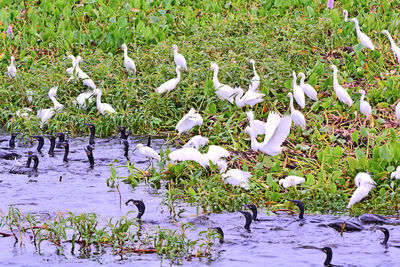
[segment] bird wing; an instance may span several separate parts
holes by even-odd
[[[296,101],[299,106],[303,109],[304,109],[305,105],[305,98],[304,93],[300,86],[296,85],[293,89],[293,94]]]
[[[268,143],[278,126],[281,119],[280,115],[274,112],[270,112],[268,116],[267,121],[264,127],[265,127],[265,135],[264,142],[267,143]]]
[[[188,131],[193,127],[198,124],[198,117],[193,114],[189,113],[188,113],[180,120],[176,126],[176,130],[178,130],[179,135],[180,133]],[[202,119],[200,115],[201,121]]]
[[[178,79],[174,78],[167,81],[158,87],[156,90],[157,93],[164,93],[164,92],[173,90],[176,86],[178,82]]]
[[[136,69],[135,64],[133,60],[131,58],[127,57],[124,61],[124,64],[127,69],[130,69],[134,71],[135,73]]]
[[[251,123],[254,119],[254,114],[252,110],[250,110],[246,112],[247,117],[250,122]]]
[[[83,84],[93,89],[94,90],[97,88],[93,80],[89,78],[83,80]]]
[[[230,170],[224,174],[221,175],[221,176],[224,180],[225,183],[228,183],[234,186],[240,186],[246,189],[249,189],[248,180],[251,176],[252,176],[250,172],[245,172],[241,170],[236,169],[232,169]]]
[[[208,151],[206,154],[208,159],[212,161],[214,164],[221,158],[225,157],[229,157],[229,152],[225,149],[219,146],[212,145],[210,146],[209,147]]]
[[[202,159],[202,154],[197,150],[194,148],[190,147],[186,147],[184,148],[178,149],[174,151],[173,151],[169,154],[169,158],[173,161],[183,161],[190,160],[195,161],[197,162],[201,157]]]
[[[271,138],[269,140],[266,144],[267,147],[281,146],[281,145],[286,139],[290,132],[291,124],[292,121],[290,116],[283,116],[285,117],[281,118],[279,124]]]
[[[227,100],[231,103],[233,103],[234,99],[234,95],[233,94],[235,93],[235,89],[227,85],[221,84],[219,84],[221,85],[217,88],[216,93],[219,99],[222,100]]]
[[[266,134],[266,123],[262,121],[258,120],[255,120],[250,123],[250,126],[253,130],[256,135],[259,135]]]
[[[146,157],[153,158],[159,160],[161,160],[161,158],[159,154],[152,148],[150,147],[144,146],[142,149],[143,152],[142,152]]]
[[[248,91],[257,92],[257,88],[259,87],[260,83],[260,78],[257,74],[257,76],[254,76],[251,81],[251,85],[250,83]]]
[[[102,108],[103,112],[116,113],[115,109],[109,104],[107,103],[102,103],[101,106],[102,104]]]
[[[371,187],[363,186],[359,186],[354,192],[347,206],[347,208],[349,208],[356,203],[360,201],[365,197],[366,197],[371,189]]]
[[[301,86],[302,89],[307,96],[308,97],[313,100],[316,101],[318,100],[317,92],[312,86],[308,84],[305,84]]]
[[[209,140],[206,138],[199,135],[197,135],[190,139],[183,147],[193,147],[197,149],[201,146],[208,144]]]
[[[177,56],[176,54],[175,61],[174,59],[176,65],[183,68],[183,69],[187,70],[187,67],[186,60],[182,54],[178,53],[177,52]]]

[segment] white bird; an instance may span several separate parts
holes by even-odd
[[[372,50],[374,50],[374,46],[370,38],[360,30],[359,23],[357,19],[356,18],[352,18],[351,21],[355,23],[356,30],[357,36],[357,37],[360,41],[362,45]]]
[[[395,114],[396,118],[400,123],[400,101],[399,101],[396,106],[395,109]]]
[[[231,184],[233,186],[239,186],[247,190],[250,188],[248,182],[249,178],[253,175],[249,172],[247,172],[237,169],[230,169],[225,173],[221,175],[225,183]]]
[[[305,180],[304,178],[297,176],[287,176],[286,178],[282,179],[279,180],[279,185],[283,186],[285,188],[291,187],[295,187],[295,186],[304,182]]]
[[[358,173],[355,178],[355,185],[358,187],[360,187],[361,183],[364,182],[368,182],[372,184],[375,184],[375,182],[368,173],[360,172],[362,173]]]
[[[58,86],[51,88],[48,93],[49,98],[50,98],[53,103],[53,108],[43,109],[38,110],[37,113],[37,118],[41,120],[40,127],[45,123],[54,115],[56,111],[60,111],[63,109],[64,105],[60,104],[56,99],[56,95],[58,87]]]
[[[336,66],[334,65],[332,65],[330,66],[333,71],[333,86],[336,94],[339,100],[345,104],[349,105],[347,106],[352,106],[353,102],[350,96],[346,90],[339,84],[337,76],[338,70]]]
[[[92,79],[80,68],[79,64],[82,60],[83,61],[82,57],[78,56],[76,58],[72,55],[69,55],[68,58],[70,58],[72,61],[72,67],[67,69],[67,73],[68,73],[72,76],[67,80],[69,81],[77,77],[77,78],[82,80],[83,85],[84,85],[94,90],[98,88],[97,87]]]
[[[251,146],[252,150],[257,151],[258,150],[271,156],[274,156],[280,154],[283,148],[281,146],[286,139],[289,134],[292,121],[290,116],[285,116],[279,120],[279,125],[275,128],[268,128],[263,142],[259,143],[256,138],[256,136],[252,128],[246,126],[246,132],[250,135],[251,139]]]
[[[391,179],[395,178],[396,179],[400,179],[400,166],[398,166],[395,171],[392,172],[390,178],[391,176]]]
[[[51,88],[48,93],[49,98],[50,98],[53,103],[54,107],[55,110],[58,111],[62,110],[64,107],[64,105],[58,102],[56,98],[57,94],[58,86],[54,86],[56,87]]]
[[[239,87],[234,89],[234,94],[236,94],[235,101],[236,105],[240,108],[244,107],[245,105],[254,106],[254,105],[263,101],[263,97],[266,95],[264,94],[253,91],[247,91],[245,95],[244,92],[242,88]]]
[[[17,72],[15,59],[14,56],[11,56],[11,62],[10,66],[7,67],[7,71],[6,74],[7,74],[9,78],[11,78],[15,77]]]
[[[181,77],[181,69],[178,65],[176,68],[177,77],[169,80],[158,87],[155,91],[160,94],[165,92],[169,92],[175,88],[179,82]]]
[[[124,65],[129,75],[130,71],[131,72],[134,74],[136,73],[136,67],[134,62],[128,55],[128,50],[126,44],[122,44],[121,46],[124,52]]]
[[[386,30],[384,30],[380,33],[386,34],[389,39],[391,46],[392,51],[394,55],[395,61],[400,62],[400,49],[395,42],[388,31]]]
[[[18,110],[15,112],[16,116],[20,118],[24,118],[25,120],[29,120],[31,117],[30,113],[34,111],[30,108],[23,108],[19,110]]]
[[[369,117],[372,113],[371,107],[369,103],[368,102],[364,100],[365,96],[365,91],[361,89],[359,92],[361,94],[360,105],[360,109],[361,113],[365,115],[367,117]]]
[[[189,112],[185,115],[183,117],[177,124],[176,126],[176,130],[178,130],[178,134],[179,134],[190,131],[195,125],[201,126],[203,122],[203,120],[200,114],[198,114],[194,108],[191,108]]]
[[[92,102],[93,99],[90,97],[92,97],[94,93],[90,91],[85,91],[87,92],[82,93],[77,96],[75,100],[73,100],[73,104],[78,104],[79,108],[85,109],[86,107],[86,99],[88,99],[89,103]]]
[[[220,83],[218,79],[218,74],[219,68],[217,64],[218,63],[212,62],[211,65],[210,69],[212,69],[214,70],[213,81],[216,92],[217,95],[220,100],[228,100],[233,105],[235,89],[230,86]]]
[[[199,147],[207,145],[209,142],[208,138],[204,137],[201,136],[201,135],[197,135],[193,137],[182,147],[194,147],[195,149],[199,149]]]
[[[345,8],[343,11],[344,17],[345,22],[348,22],[348,12]]]
[[[109,104],[107,103],[101,103],[102,90],[97,89],[93,91],[93,95],[94,93],[96,95],[96,99],[97,109],[102,113],[100,114],[111,113],[116,113],[115,109]]]
[[[300,87],[307,96],[308,97],[313,100],[316,101],[318,100],[317,92],[316,91],[312,86],[307,83],[304,83],[305,79],[305,74],[303,73],[299,73],[298,76],[301,77],[300,83]]]
[[[294,71],[292,72],[293,80],[293,94],[296,101],[299,106],[303,109],[305,108],[305,96],[303,91],[300,86],[297,85],[297,79],[296,72]]]
[[[351,208],[351,206],[360,201],[365,197],[367,196],[370,191],[374,186],[375,182],[374,182],[371,177],[372,182],[368,179],[360,179],[360,185],[354,192],[347,206],[347,208]],[[370,176],[366,173],[362,173],[362,175],[366,176]]]
[[[251,63],[253,68],[254,76],[251,80],[251,85],[250,83],[248,91],[259,92],[258,90],[257,90],[260,84],[260,77],[257,73],[255,67],[255,61],[252,59],[250,59],[250,63]]]
[[[152,148],[147,146],[145,146],[142,144],[137,144],[136,148],[132,151],[134,152],[137,149],[140,153],[141,154],[145,157],[150,161],[154,159],[157,161],[160,161],[161,159],[160,155]]]
[[[286,96],[290,98],[290,102],[291,118],[294,124],[298,126],[303,130],[305,130],[306,126],[306,123],[304,115],[298,110],[295,109],[293,103],[293,98],[292,93],[287,93],[289,94]]]
[[[246,112],[247,117],[249,121],[249,127],[253,129],[254,133],[257,135],[262,135],[266,133],[266,123],[262,121],[254,119],[254,114],[252,110],[250,110]],[[280,119],[280,118],[278,115],[278,124]]]
[[[176,65],[177,66],[186,71],[187,71],[187,67],[186,60],[182,54],[178,53],[178,49],[177,45],[173,45],[171,48],[173,49],[174,53],[174,61]]]

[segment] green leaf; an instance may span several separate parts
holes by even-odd
[[[362,126],[360,129],[361,136],[364,138],[366,138],[368,135],[368,129],[366,127]]]
[[[379,154],[380,158],[384,160],[389,161],[391,160],[393,156],[391,152],[389,150],[387,146],[388,145],[384,145],[379,148]]]

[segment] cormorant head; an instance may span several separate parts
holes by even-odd
[[[253,220],[257,220],[257,213],[258,215],[257,207],[253,204],[245,204],[244,206],[248,208],[252,211],[253,215]]]
[[[249,212],[245,211],[238,211],[243,214],[246,220],[246,222],[244,226],[245,229],[249,231],[250,231],[250,225],[252,221],[252,216]]]
[[[224,241],[224,235],[223,231],[221,227],[212,227],[211,229],[216,231],[220,236],[219,239],[220,243],[223,243]]]
[[[14,132],[10,135],[14,137],[15,137],[19,134],[21,133],[18,132]]]
[[[130,199],[124,204],[128,205],[130,201],[131,202],[137,207],[138,211],[138,213],[137,218],[140,219],[143,215],[145,211],[145,205],[143,201],[142,200],[138,200]]]
[[[118,127],[120,131],[124,131],[127,129],[123,126],[118,126]]]
[[[289,199],[287,200],[293,203],[298,207],[300,211],[299,215],[299,219],[303,219],[304,217],[304,203],[303,205],[302,201],[298,200],[293,200]]]
[[[95,128],[96,127],[92,124],[86,123],[83,123],[91,129],[91,130]]]
[[[52,135],[44,135],[44,137],[48,138],[50,140],[55,140],[56,138]]]
[[[89,145],[85,148],[89,151],[91,152],[95,149],[90,145]]]

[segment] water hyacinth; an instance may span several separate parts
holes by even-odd
[[[327,8],[332,9],[333,9],[334,1],[335,0],[328,0],[327,4]]]

